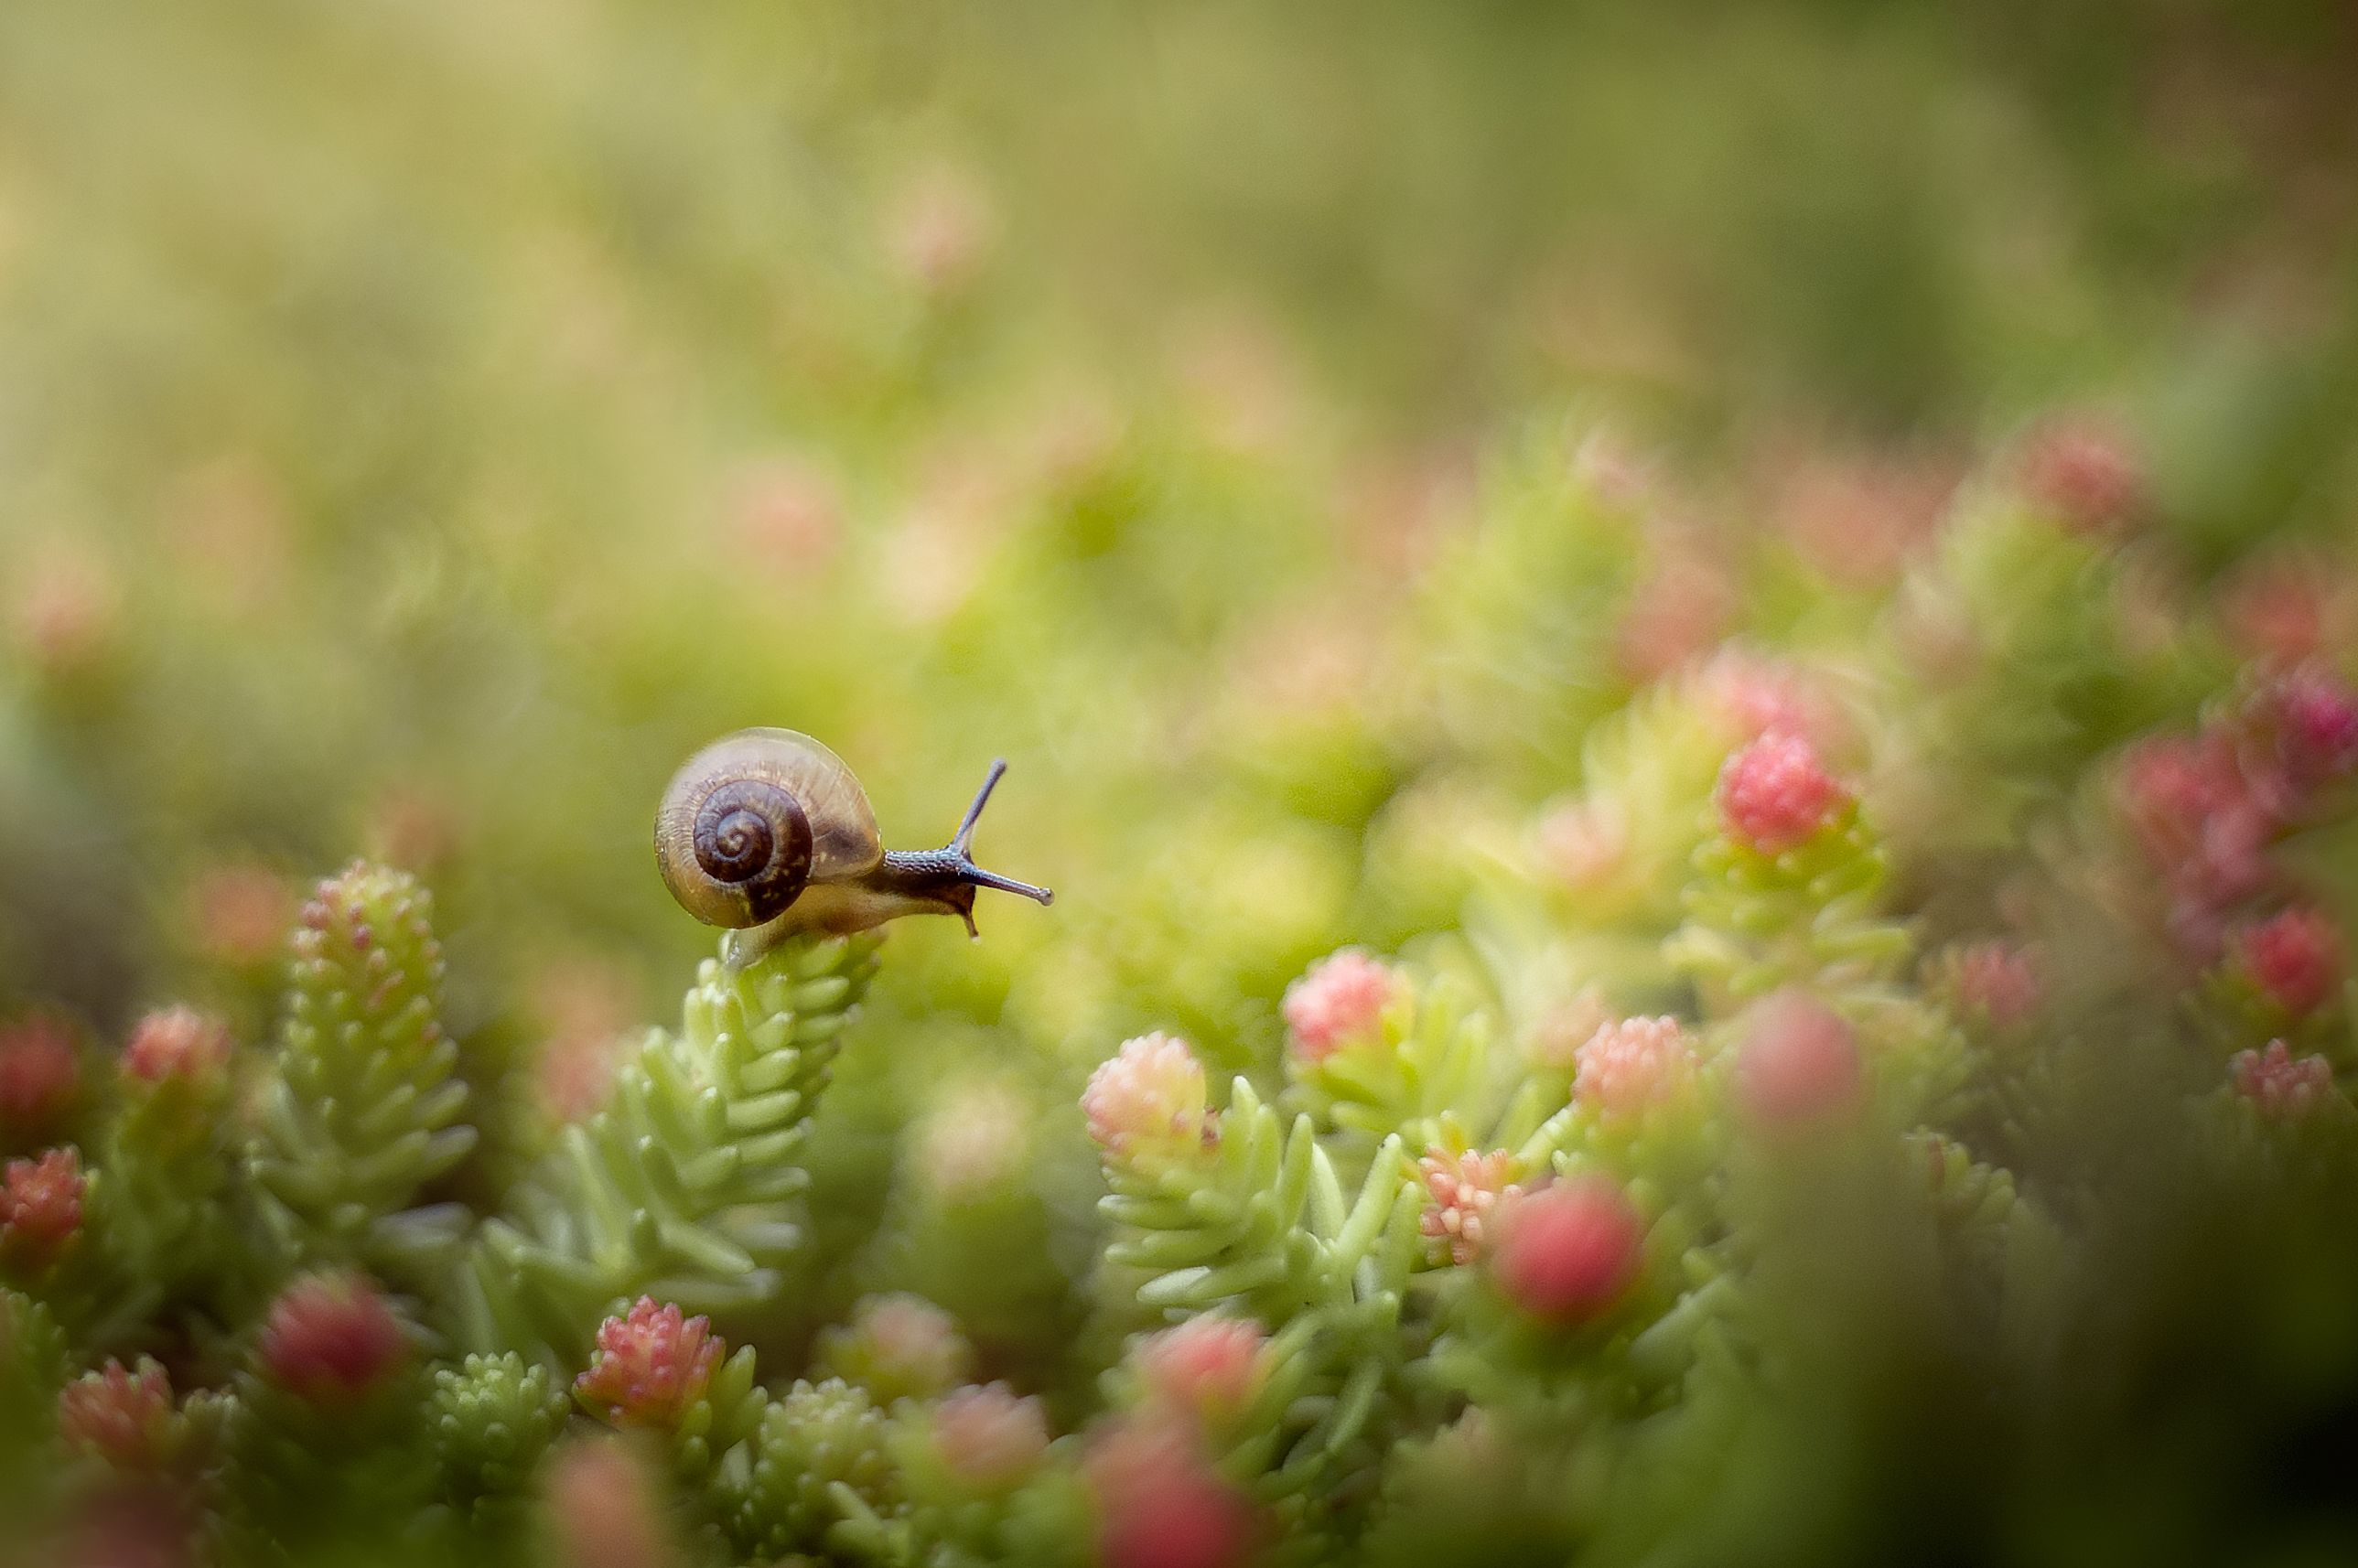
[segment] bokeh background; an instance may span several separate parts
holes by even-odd
[[[649,814],[669,771],[703,741],[751,722],[814,731],[860,772],[893,845],[939,843],[993,755],[1012,766],[979,836],[984,862],[1057,889],[1054,912],[986,897],[979,946],[947,920],[901,930],[816,1149],[821,1216],[855,1249],[916,1161],[957,1161],[978,1105],[1003,1129],[1054,1106],[1049,1243],[1084,1249],[1091,1166],[1069,1096],[1119,1038],[1179,1028],[1221,1069],[1274,1061],[1282,989],[1317,954],[1447,928],[1541,803],[1577,784],[1588,722],[1721,636],[1855,643],[1952,496],[2055,409],[2102,421],[2131,449],[2181,598],[2224,600],[2259,561],[2342,545],[2354,512],[2358,16],[2325,0],[1773,4],[903,4],[227,0],[203,6],[23,0],[0,16],[0,1004],[61,1008],[101,1040],[159,1000],[192,996],[264,1033],[299,890],[362,852],[416,869],[437,892],[457,1030],[564,1115],[610,1040],[664,1015],[708,935],[674,908],[652,871]],[[865,1259],[842,1284],[989,1292],[941,1244],[928,1259]],[[2155,716],[2102,715],[2087,753]],[[994,1303],[951,1301],[987,1340]]]

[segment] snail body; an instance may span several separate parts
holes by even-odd
[[[704,747],[681,766],[667,786],[656,814],[654,845],[664,881],[682,907],[705,923],[751,934],[759,946],[799,932],[853,934],[910,914],[954,914],[974,933],[972,908],[978,888],[991,887],[1048,904],[1052,892],[979,868],[970,858],[970,841],[979,816],[1006,766],[996,761],[951,842],[938,850],[886,851],[865,791],[846,763],[823,743],[798,731],[763,727],[739,731]]]

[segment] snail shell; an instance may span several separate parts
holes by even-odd
[[[654,840],[660,872],[674,896],[691,914],[710,925],[738,929],[762,925],[784,913],[811,883],[844,881],[871,871],[884,860],[881,838],[869,800],[854,774],[832,751],[812,737],[785,729],[763,728],[738,731],[699,751],[677,770],[665,791],[656,816]]]

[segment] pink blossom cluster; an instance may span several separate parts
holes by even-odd
[[[2230,1080],[2235,1091],[2273,1119],[2291,1119],[2318,1108],[2333,1091],[2331,1065],[2320,1055],[2293,1056],[2284,1040],[2276,1040],[2262,1050],[2246,1050],[2237,1054],[2230,1063]]]
[[[1574,1097],[1610,1120],[1634,1119],[1651,1107],[1671,1100],[1690,1087],[1695,1076],[1695,1055],[1677,1018],[1660,1015],[1606,1022],[1577,1052]]]
[[[1303,1061],[1314,1063],[1350,1044],[1374,1041],[1380,1037],[1384,1014],[1406,984],[1399,972],[1356,948],[1345,948],[1312,965],[1303,977],[1289,987],[1282,1005],[1293,1053]]]
[[[1459,1265],[1471,1264],[1481,1253],[1502,1208],[1522,1196],[1525,1189],[1513,1179],[1517,1163],[1509,1151],[1465,1152],[1452,1155],[1436,1148],[1419,1160],[1419,1171],[1431,1198],[1419,1221],[1422,1233],[1437,1251]]]
[[[1217,1119],[1207,1110],[1205,1069],[1184,1040],[1158,1032],[1124,1042],[1114,1056],[1096,1068],[1081,1098],[1090,1135],[1109,1158],[1152,1161],[1183,1156],[1206,1148],[1217,1140]]]
[[[1772,730],[1732,754],[1722,772],[1715,795],[1720,814],[1733,838],[1763,854],[1779,855],[1800,846],[1831,825],[1851,798],[1849,791],[1823,767],[1812,744],[1799,734]]]
[[[579,1402],[615,1426],[675,1427],[703,1394],[725,1350],[704,1316],[687,1317],[678,1306],[643,1297],[624,1314],[610,1317],[600,1325],[592,1363],[575,1381],[575,1394]]]
[[[102,1459],[118,1469],[132,1471],[152,1468],[163,1459],[173,1407],[172,1390],[163,1368],[143,1357],[133,1371],[111,1357],[99,1370],[83,1375],[59,1392],[57,1433],[70,1450]]]
[[[2205,960],[2217,955],[2236,913],[2271,892],[2279,880],[2266,854],[2277,838],[2313,816],[2321,793],[2358,773],[2358,694],[2324,671],[2305,667],[2270,676],[2236,708],[2190,735],[2155,736],[2132,750],[2123,762],[2119,791],[2124,818],[2169,893],[2169,925],[2190,952]]]
[[[81,1224],[86,1184],[77,1151],[70,1147],[48,1151],[37,1158],[8,1161],[0,1185],[0,1256],[29,1271],[38,1271],[55,1260],[77,1235]]]

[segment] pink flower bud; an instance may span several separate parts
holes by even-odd
[[[154,1469],[164,1461],[173,1411],[172,1392],[165,1370],[152,1360],[141,1357],[136,1371],[127,1371],[118,1360],[109,1358],[102,1369],[81,1377],[59,1392],[57,1429],[61,1442],[71,1451],[99,1458],[125,1472]]]
[[[226,1023],[189,1007],[176,1007],[148,1014],[136,1027],[123,1056],[123,1070],[133,1079],[155,1084],[168,1078],[209,1078],[225,1070],[231,1056],[231,1042]]]
[[[1642,1263],[1643,1221],[1622,1191],[1606,1180],[1592,1177],[1556,1184],[1525,1195],[1503,1211],[1492,1256],[1494,1275],[1504,1296],[1530,1314],[1565,1326],[1595,1319],[1619,1299],[1637,1279]]]
[[[1948,985],[1963,1014],[2006,1031],[2019,1028],[2034,1016],[2042,1000],[2043,981],[2028,951],[1996,939],[1965,945],[1951,951],[1946,959]]]
[[[2295,792],[2307,793],[2347,777],[2358,768],[2358,696],[2334,675],[2316,665],[2305,665],[2273,678],[2254,698],[2254,712],[2273,736],[2287,784]]]
[[[79,1058],[69,1026],[53,1015],[36,1011],[0,1027],[0,1135],[21,1145],[59,1131],[80,1098],[82,1085]]]
[[[1716,793],[1720,811],[1734,837],[1764,854],[1780,854],[1807,841],[1830,824],[1851,798],[1847,790],[1821,766],[1813,746],[1798,735],[1771,732],[1732,754],[1723,770]]]
[[[1117,1423],[1098,1436],[1085,1461],[1085,1474],[1098,1504],[1098,1555],[1104,1568],[1238,1568],[1249,1555],[1258,1534],[1256,1511],[1248,1497],[1207,1465],[1186,1433],[1165,1422],[1134,1420]]]
[[[1858,1104],[1863,1087],[1863,1067],[1854,1031],[1839,1014],[1808,994],[1788,989],[1767,998],[1754,1009],[1749,1031],[1736,1065],[1736,1087],[1740,1106],[1756,1122],[1784,1127],[1848,1113]]]
[[[2271,1041],[2264,1051],[2243,1050],[2230,1060],[2230,1076],[2234,1090],[2269,1117],[2279,1120],[2296,1119],[2318,1108],[2334,1090],[2331,1065],[2321,1055],[2292,1056],[2285,1041]]]
[[[1249,1319],[1203,1315],[1147,1336],[1133,1352],[1133,1363],[1147,1396],[1169,1411],[1215,1426],[1239,1414],[1259,1393],[1270,1372],[1265,1355],[1266,1335],[1259,1324]]]
[[[269,1383],[318,1406],[349,1403],[382,1389],[410,1355],[407,1336],[374,1283],[359,1274],[323,1274],[303,1278],[287,1286],[270,1308],[257,1345],[256,1357],[262,1375]]]
[[[828,1370],[865,1388],[881,1404],[903,1398],[928,1398],[950,1389],[969,1375],[973,1349],[950,1314],[914,1293],[893,1292],[863,1299],[858,1303],[849,1325],[822,1336],[822,1350]]]
[[[1398,972],[1355,948],[1345,948],[1312,965],[1303,976],[1288,988],[1282,1006],[1294,1054],[1307,1062],[1316,1063],[1347,1045],[1380,1039],[1384,1012],[1405,985]]]
[[[297,903],[286,881],[265,865],[231,862],[207,870],[191,881],[186,896],[188,922],[203,954],[218,963],[248,969],[271,962],[280,957],[297,915]]]
[[[1215,1119],[1206,1107],[1205,1071],[1184,1041],[1158,1032],[1123,1043],[1116,1055],[1097,1067],[1081,1098],[1091,1136],[1109,1157],[1130,1161],[1179,1158],[1203,1150],[1215,1139]]]
[[[2111,532],[2133,520],[2145,505],[2144,473],[2125,435],[2102,421],[2083,417],[2055,423],[2033,434],[2022,456],[2021,482],[2027,495],[2078,531],[2095,534]]]
[[[1682,543],[1635,586],[1615,631],[1614,648],[1617,668],[1628,679],[1640,683],[1656,680],[1704,653],[1727,633],[1737,602],[1737,592],[1725,568],[1704,553],[1700,542]]]
[[[70,1147],[48,1151],[37,1158],[8,1161],[0,1190],[0,1256],[35,1273],[52,1262],[80,1231],[86,1182],[80,1169],[78,1151]]]
[[[2231,748],[2216,737],[2162,736],[2141,742],[2123,760],[2120,790],[2123,813],[2151,864],[2168,880],[2181,902],[2210,911],[2248,898],[2267,883],[2268,871],[2264,854],[2271,830],[2270,812],[2255,795]]]
[[[2342,979],[2342,945],[2336,926],[2321,911],[2294,906],[2245,931],[2237,945],[2240,966],[2262,992],[2289,1017],[2303,1018],[2325,1005],[2341,989]]]
[[[622,1439],[604,1436],[568,1444],[555,1454],[547,1472],[544,1502],[557,1568],[666,1568],[679,1560],[666,1521],[666,1503],[649,1465]]]
[[[1695,1057],[1676,1018],[1662,1016],[1635,1018],[1604,1023],[1578,1051],[1574,1097],[1608,1119],[1626,1120],[1680,1095],[1693,1082]]]
[[[1534,833],[1536,856],[1541,869],[1574,892],[1592,889],[1607,881],[1624,866],[1629,847],[1628,827],[1618,812],[1604,802],[1582,801],[1554,807],[1541,819]]]
[[[1033,1108],[1026,1098],[1009,1084],[987,1080],[957,1085],[916,1125],[912,1141],[911,1166],[929,1192],[951,1203],[971,1201],[1018,1180],[1028,1166]]]
[[[959,1388],[944,1398],[934,1413],[934,1437],[945,1463],[959,1480],[982,1490],[1001,1491],[1016,1485],[1035,1472],[1045,1454],[1050,1434],[1044,1411],[1038,1399],[1016,1396],[1004,1383],[995,1382],[982,1386]]]
[[[1732,742],[1747,742],[1771,733],[1798,734],[1822,750],[1839,745],[1847,739],[1844,719],[1833,700],[1815,681],[1792,666],[1742,647],[1728,647],[1716,654],[1697,675],[1694,691],[1705,708],[1718,719]]]
[[[1516,1162],[1508,1151],[1451,1154],[1435,1148],[1419,1160],[1419,1169],[1431,1199],[1420,1219],[1420,1230],[1433,1247],[1434,1257],[1444,1256],[1458,1265],[1471,1264],[1491,1238],[1498,1213],[1524,1195],[1524,1188],[1511,1180]]]
[[[642,1296],[626,1315],[610,1316],[600,1325],[591,1365],[576,1379],[575,1395],[582,1406],[615,1426],[673,1427],[701,1397],[726,1348],[711,1335],[706,1316],[685,1317],[680,1308]]]

